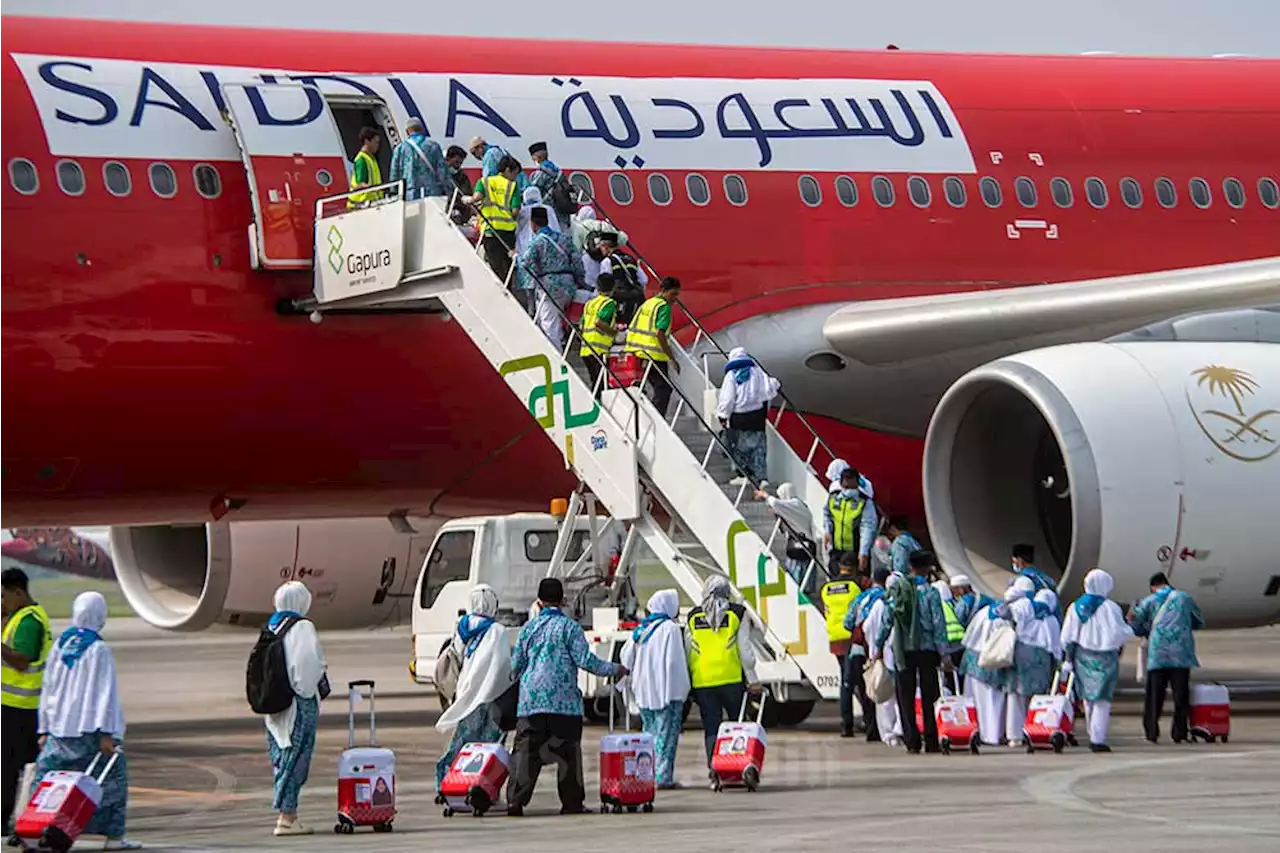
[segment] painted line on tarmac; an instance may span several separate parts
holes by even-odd
[[[129,786],[129,794],[131,798],[140,795],[145,798],[150,797],[155,797],[163,799],[185,799],[208,800],[225,802],[240,801],[251,799],[250,795],[246,794],[226,793],[217,791],[207,792],[168,788],[161,788]]]
[[[1169,816],[1111,808],[1084,798],[1074,792],[1074,786],[1088,778],[1144,768],[1162,768],[1195,762],[1220,761],[1260,758],[1275,758],[1280,755],[1280,750],[1265,749],[1253,751],[1187,755],[1173,758],[1147,758],[1050,772],[1024,777],[1018,786],[1035,800],[1051,806],[1103,816],[1123,821],[1139,821],[1167,825],[1175,825],[1188,830],[1236,835],[1280,837],[1280,830],[1196,821],[1179,816]]]

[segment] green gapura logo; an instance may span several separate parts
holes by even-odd
[[[335,273],[342,273],[344,265],[344,258],[341,252],[343,241],[342,234],[336,226],[331,225],[326,237],[328,243],[330,248],[327,256],[328,264]]]

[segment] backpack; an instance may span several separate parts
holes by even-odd
[[[616,288],[631,288],[640,290],[638,262],[630,255],[620,250],[615,250],[610,256],[611,265]]]
[[[442,709],[447,709],[455,699],[462,666],[462,662],[450,639],[440,651],[434,671],[433,678]]]
[[[558,215],[566,217],[573,215],[578,211],[578,205],[574,198],[574,194],[567,180],[560,173],[557,177],[549,189],[545,200]]]
[[[294,700],[294,694],[285,659],[284,639],[291,628],[300,620],[289,618],[275,631],[264,627],[248,659],[246,674],[246,696],[252,710],[257,714],[266,715],[280,713],[288,709]]]

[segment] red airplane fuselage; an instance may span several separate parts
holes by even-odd
[[[277,300],[307,295],[312,273],[253,269],[250,248],[254,211],[243,163],[200,153],[157,158],[147,146],[176,144],[166,130],[191,104],[219,135],[230,130],[165,75],[175,65],[195,66],[225,83],[226,68],[403,79],[400,75],[512,75],[644,78],[659,100],[665,83],[710,78],[773,86],[767,132],[708,109],[694,165],[679,169],[681,140],[668,138],[655,161],[614,171],[558,149],[563,95],[546,109],[546,125],[519,127],[519,142],[552,137],[552,157],[568,172],[588,175],[603,208],[659,271],[682,278],[684,303],[713,332],[749,317],[800,306],[1063,281],[1264,257],[1280,253],[1280,217],[1273,194],[1280,150],[1280,61],[974,56],[625,45],[278,31],[4,18],[3,234],[4,524],[15,525],[202,520],[223,497],[246,500],[242,512],[260,517],[375,514],[402,507],[443,512],[529,508],[573,486],[562,459],[458,327],[439,316],[333,316],[320,325],[276,313]],[[787,122],[785,85],[830,81],[928,81],[950,110],[933,114],[919,160],[860,171],[827,156],[830,146],[896,145],[850,133],[833,143]],[[920,507],[919,438],[879,433],[817,417],[824,438],[872,477],[882,502],[910,510]],[[470,106],[448,112],[423,116],[438,142],[463,144],[476,133],[525,155]],[[926,154],[961,138],[968,167],[931,167]],[[154,163],[163,161],[176,176],[176,193],[164,198],[148,182]],[[212,164],[221,181],[215,198],[198,193],[193,168]],[[609,200],[611,175],[627,175],[635,198],[625,205]],[[121,163],[131,176],[128,193],[109,190],[104,169]],[[705,177],[711,199],[698,205],[689,196],[688,175]],[[665,175],[673,199],[655,204],[649,177]],[[58,180],[75,169],[82,171],[83,192],[69,195]],[[39,185],[15,184],[18,159],[33,166]],[[741,179],[747,199],[728,199],[725,178]],[[725,168],[707,166],[713,144],[725,150]],[[1072,203],[1054,195],[1054,178],[1066,179]],[[1107,203],[1090,197],[1090,178],[1101,179]],[[984,195],[983,178],[998,181],[1000,201]],[[1159,180],[1168,178],[1177,200],[1159,199]],[[898,394],[890,383],[849,393]],[[130,63],[126,87],[111,59]]]

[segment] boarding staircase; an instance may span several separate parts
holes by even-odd
[[[609,387],[615,375],[606,368],[594,389],[577,353],[582,343],[572,323],[563,350],[558,351],[450,217],[446,199],[404,200],[402,182],[373,188],[385,197],[371,205],[348,209],[344,194],[317,203],[315,295],[307,303],[317,321],[326,312],[392,308],[436,299],[462,328],[557,447],[582,485],[575,499],[586,489],[617,519],[632,523],[623,562],[636,539],[643,541],[690,599],[699,601],[704,578],[717,571],[730,579],[759,629],[758,677],[779,699],[839,696],[839,666],[828,648],[823,614],[779,564],[789,533],[763,502],[756,500],[754,484],[727,485],[736,474],[714,425],[714,397],[719,384],[709,373],[713,355],[724,353],[692,316],[697,335],[687,348],[671,340],[680,372],[670,372],[675,392],[666,418],[659,413],[639,387]],[[784,411],[778,411],[767,426],[769,482],[790,482],[814,514],[814,529],[802,532],[820,544],[804,571],[815,589],[827,578],[821,559],[821,512],[827,493],[810,464],[822,444],[815,432],[806,458],[797,454],[776,429]],[[341,263],[354,252],[360,258],[391,260],[369,273],[369,263]]]

